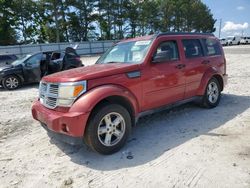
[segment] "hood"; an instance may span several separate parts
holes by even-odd
[[[13,68],[13,65],[9,65],[5,64],[0,66],[0,71],[1,71]]]
[[[137,70],[139,69],[139,65],[138,64],[118,63],[112,63],[108,64],[97,64],[89,66],[78,68],[73,69],[61,72],[46,76],[41,80],[48,82],[72,82],[85,80],[89,80],[113,75],[118,74],[124,73]]]

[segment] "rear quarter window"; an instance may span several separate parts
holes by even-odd
[[[209,56],[220,55],[222,54],[220,45],[218,41],[214,39],[209,39],[209,38],[207,39],[202,39],[203,41],[206,53]]]
[[[202,46],[199,39],[186,39],[182,40],[182,41],[184,48],[184,50],[186,58],[195,58],[204,56],[202,49]]]

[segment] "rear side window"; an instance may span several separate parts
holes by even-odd
[[[167,42],[162,42],[158,47],[156,51],[155,56],[164,55],[165,57],[164,59],[167,61],[171,61],[178,60],[179,58],[178,48],[177,45],[176,41],[165,41]]]
[[[206,53],[209,56],[220,55],[222,54],[219,42],[217,40],[213,39],[203,39],[204,44]]]
[[[202,57],[203,55],[202,47],[199,39],[184,39],[186,40],[182,40],[182,41],[184,48],[186,58],[193,58]]]

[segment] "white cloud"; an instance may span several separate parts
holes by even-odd
[[[243,24],[237,24],[233,22],[229,21],[227,21],[222,29],[223,32],[234,31],[247,29],[249,26],[250,25],[246,22]]]
[[[238,10],[244,10],[246,8],[242,6],[238,6],[237,9]]]

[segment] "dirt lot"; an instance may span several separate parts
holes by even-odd
[[[228,65],[229,83],[223,93],[220,105],[216,108],[211,110],[203,109],[191,104],[167,111],[142,118],[134,129],[127,145],[119,152],[110,156],[103,156],[89,151],[85,146],[81,147],[77,146],[73,147],[49,138],[46,132],[37,122],[32,119],[30,110],[32,103],[38,95],[38,84],[30,85],[16,91],[11,92],[0,89],[0,187],[105,187],[213,187],[246,187],[250,188],[250,82],[250,46],[236,46],[225,48]],[[84,64],[90,64],[97,58],[83,58]],[[128,159],[129,155],[133,159]]]

